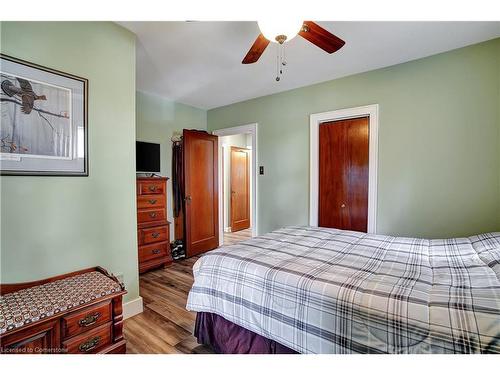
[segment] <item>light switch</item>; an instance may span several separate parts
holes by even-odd
[[[259,173],[260,175],[264,175],[264,166],[260,166],[259,169]]]

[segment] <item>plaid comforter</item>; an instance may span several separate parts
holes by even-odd
[[[215,313],[236,324],[302,353],[500,353],[500,233],[491,233],[465,238],[435,240],[395,237],[315,227],[287,227],[262,236],[209,252],[197,261],[194,267],[195,282],[190,292],[187,305],[188,310]]]

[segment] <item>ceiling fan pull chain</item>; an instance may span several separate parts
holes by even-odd
[[[283,73],[282,67],[283,65],[283,53],[284,45],[282,44],[280,44],[279,49],[280,47],[280,52],[279,50],[280,55],[279,68],[280,75],[284,74]]]
[[[277,55],[276,70],[277,68],[276,75],[276,81],[280,81],[282,76],[284,72],[284,68],[287,64],[286,60],[285,59],[285,47],[284,43],[282,44],[277,44]]]
[[[278,43],[277,48],[277,54],[276,75],[276,81],[280,81],[280,46]]]

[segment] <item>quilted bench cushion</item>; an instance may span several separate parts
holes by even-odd
[[[120,285],[105,275],[100,272],[92,271],[41,285],[21,290],[0,296],[0,334],[36,321],[46,318],[63,311],[77,307],[104,296],[121,291]]]

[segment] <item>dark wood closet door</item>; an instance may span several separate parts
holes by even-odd
[[[249,170],[249,155],[246,149],[232,146],[231,151],[230,178],[231,196],[230,203],[231,231],[234,232],[245,229],[250,228],[250,193]]]
[[[185,239],[186,253],[188,257],[216,248],[219,244],[218,211],[218,137],[202,131],[190,130],[183,130],[184,156],[185,190]]]
[[[319,195],[318,226],[327,227],[366,232],[368,219],[368,192],[369,170],[369,117],[363,117],[319,124]]]

